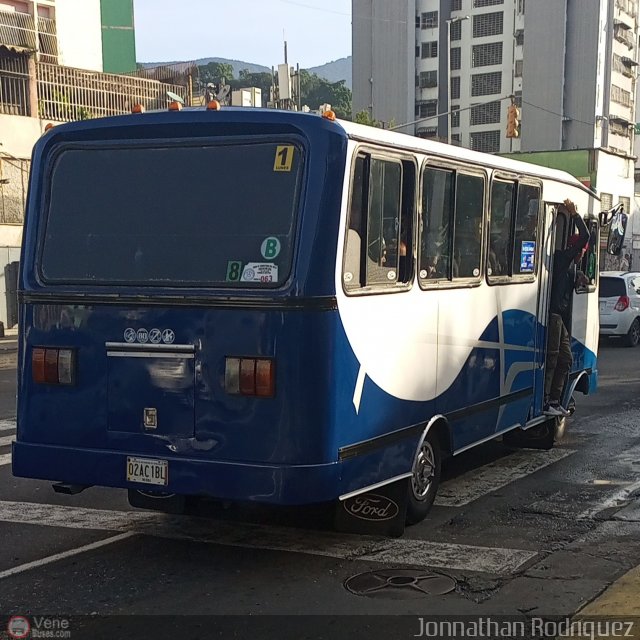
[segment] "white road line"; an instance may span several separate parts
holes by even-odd
[[[12,420],[0,419],[0,432],[10,431],[14,431],[15,433],[16,427],[16,421]]]
[[[11,462],[11,454],[9,453],[7,454],[1,454],[0,457],[0,466],[4,466],[10,464]]]
[[[15,435],[12,435],[8,436],[0,437],[0,447],[10,446],[13,441],[15,441]]]
[[[118,542],[136,535],[134,532],[127,532],[109,538],[56,554],[31,562],[20,565],[4,571],[0,571],[0,579],[8,577],[64,559]]]
[[[640,480],[637,481],[629,484],[604,500],[590,507],[578,515],[578,519],[591,519],[600,512],[613,507],[623,507],[625,503],[633,493],[640,489]]]
[[[20,502],[0,501],[0,521],[78,529],[103,530],[134,533],[172,539],[185,539],[208,544],[299,553],[344,559],[391,564],[398,564],[503,574],[512,573],[537,555],[535,551],[432,542],[406,538],[392,539],[374,536],[364,536],[281,527],[273,527],[247,523],[217,521],[209,519],[169,516],[153,512],[115,511]]]
[[[515,452],[496,461],[489,463],[442,484],[436,497],[435,504],[441,506],[458,507],[463,506],[516,480],[531,474],[577,452],[570,449],[553,449],[548,451],[523,450]]]

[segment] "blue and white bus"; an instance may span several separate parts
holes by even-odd
[[[560,203],[571,198],[589,226],[591,241],[582,267],[590,282],[575,293],[569,318],[574,363],[563,399],[596,389],[598,325],[597,264],[599,236],[596,201],[590,191],[566,173],[318,115],[271,110],[226,108],[172,110],[64,124],[47,132],[34,149],[19,280],[19,375],[17,440],[13,448],[14,475],[54,481],[57,491],[73,493],[94,485],[127,489],[134,506],[177,504],[187,495],[286,505],[333,502],[355,522],[396,522],[394,532],[425,517],[437,493],[442,460],[497,437],[552,446],[559,420],[543,415],[546,333],[554,249],[564,247],[574,224]]]

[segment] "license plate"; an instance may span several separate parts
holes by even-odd
[[[168,461],[164,460],[137,458],[135,457],[127,457],[127,481],[148,484],[164,486],[168,485]]]

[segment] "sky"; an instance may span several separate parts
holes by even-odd
[[[208,57],[218,57],[239,60],[271,67],[284,62],[284,40],[287,41],[288,63],[293,66],[299,63],[302,68],[310,68],[351,55],[351,0],[134,0],[137,62],[190,61]]]

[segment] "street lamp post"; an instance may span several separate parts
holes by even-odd
[[[447,140],[448,144],[451,144],[451,124],[452,120],[451,115],[451,38],[451,32],[452,24],[470,19],[470,15],[465,15],[467,16],[451,18],[446,20],[447,24],[447,86]]]

